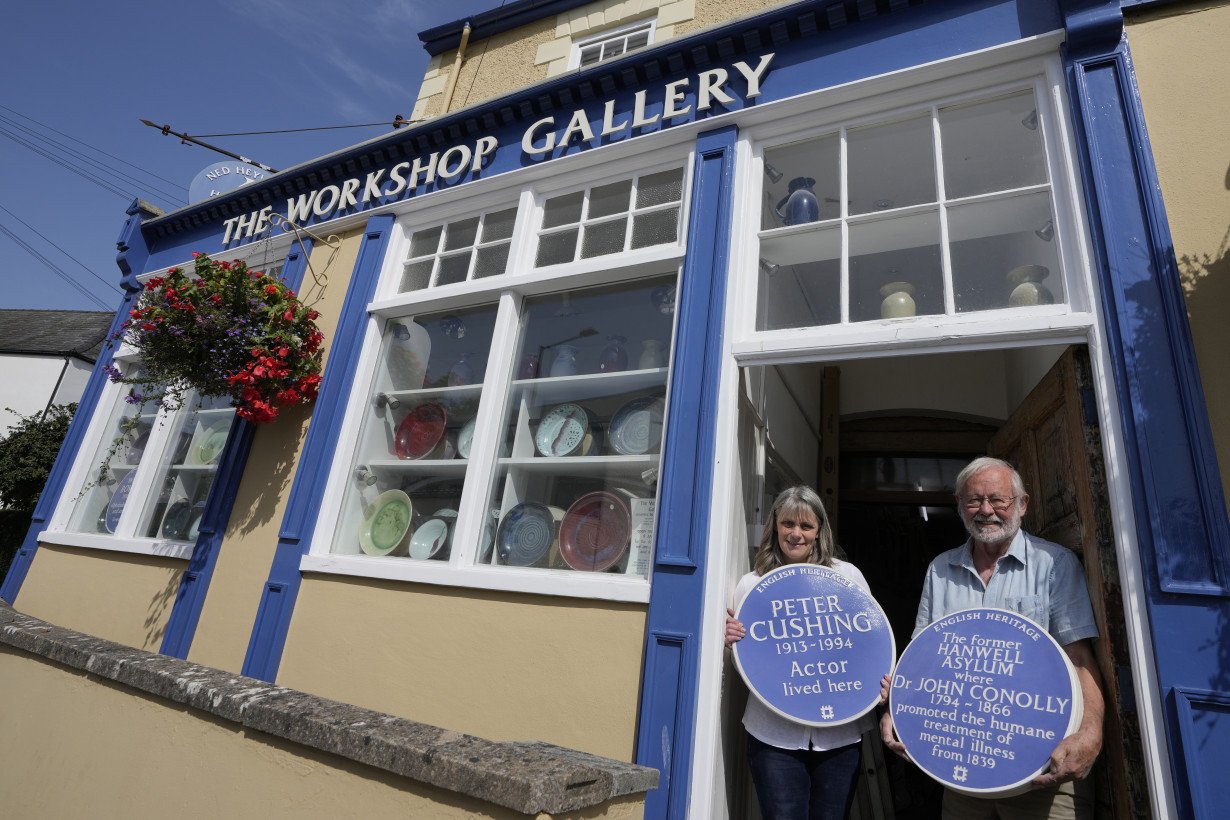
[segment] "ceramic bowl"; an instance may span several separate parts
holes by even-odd
[[[385,556],[404,549],[410,532],[413,515],[413,508],[410,498],[404,491],[395,489],[383,492],[365,507],[359,530],[359,542],[364,554],[375,556]]]
[[[613,492],[599,491],[580,496],[568,509],[560,525],[559,547],[562,560],[573,570],[601,572],[615,566],[627,551],[630,543],[632,529],[629,509],[623,498]]]

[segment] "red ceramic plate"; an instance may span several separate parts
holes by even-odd
[[[432,452],[444,435],[447,421],[447,412],[440,404],[429,402],[416,406],[398,425],[395,436],[395,454],[402,459],[420,459]]]
[[[584,495],[575,501],[565,514],[560,527],[560,554],[566,564],[574,570],[601,572],[617,564],[629,547],[631,532],[631,519],[628,507],[623,499],[611,492],[599,491]]]

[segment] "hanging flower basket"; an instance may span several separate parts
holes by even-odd
[[[196,253],[192,277],[179,268],[170,268],[164,276],[149,278],[140,301],[117,335],[139,351],[142,366],[127,376],[114,367],[107,369],[111,380],[135,385],[138,393],[129,400],[138,403],[156,397],[165,408],[180,407],[186,393],[193,390],[204,396],[229,396],[239,417],[262,424],[275,420],[282,408],[314,400],[320,383],[322,335],[314,323],[318,312],[302,304],[284,282],[248,268],[243,262],[218,262]]]

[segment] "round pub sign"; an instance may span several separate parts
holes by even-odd
[[[975,796],[1002,797],[1028,791],[1030,781],[1042,772],[1057,744],[1080,725],[1083,707],[1077,675],[1065,652],[1043,628],[1028,618],[1007,610],[983,608],[956,612],[929,625],[909,643],[893,674],[889,706],[898,736],[912,759],[925,773],[952,789]]]
[[[773,570],[762,577],[737,606],[735,615],[746,627],[746,636],[732,647],[736,665],[753,695],[775,712],[791,721],[814,726],[830,726],[851,722],[871,710],[878,704],[881,678],[891,670],[895,654],[895,642],[885,614],[873,597],[839,572],[814,564],[793,564]]]

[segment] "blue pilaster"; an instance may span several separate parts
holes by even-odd
[[[661,771],[660,786],[647,795],[646,818],[683,818],[686,813],[691,765],[694,753],[699,641],[702,630],[704,585],[715,440],[732,206],[733,167],[737,128],[732,126],[698,135],[687,239],[688,250],[679,285],[677,329],[672,364],[671,400],[663,458],[651,597],[649,608],[636,754],[636,762]]]
[[[394,221],[390,214],[372,217],[368,222],[335,332],[329,350],[327,363],[287,503],[270,572],[261,597],[243,667],[243,674],[271,682],[276,678],[301,578],[299,564],[313,534],[318,508],[336,448],[337,434],[354,380],[355,371],[368,318],[366,306],[371,301]]]
[[[108,379],[103,369],[111,364],[114,345],[108,341],[102,347],[48,478],[32,516],[32,522],[0,588],[0,598],[13,605],[34,558],[38,545],[37,535],[46,529],[47,521],[64,491],[68,474],[79,452],[85,433]],[[127,218],[117,241],[117,265],[121,271],[121,284],[124,296],[108,331],[109,338],[119,331],[140,290],[136,277],[143,269],[150,252],[140,229],[143,221],[157,215],[138,199],[127,208]]]
[[[162,654],[186,659],[200,616],[255,433],[256,425],[237,418],[231,429],[200,524],[198,538],[188,565],[182,574],[179,587],[160,650]],[[303,244],[293,243],[282,267],[282,278],[292,290],[299,290],[312,247],[312,238],[304,237]]]
[[[1154,663],[1163,703],[1172,784],[1181,816],[1219,817],[1230,795],[1222,757],[1207,751],[1230,748],[1225,705],[1230,698],[1230,580],[1230,530],[1172,242],[1118,3],[1107,0],[1069,0],[1064,6],[1069,35],[1065,60],[1086,186],[1088,218],[1093,237],[1106,333],[1120,412],[1154,655],[1134,661]]]

